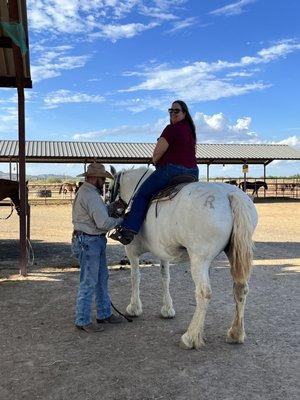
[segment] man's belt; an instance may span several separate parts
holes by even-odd
[[[96,234],[89,234],[85,232],[77,230],[73,230],[73,235],[76,236],[80,235],[81,234],[89,236],[101,236],[105,237],[106,235],[106,233]]]

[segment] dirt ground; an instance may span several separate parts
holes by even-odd
[[[160,279],[157,261],[150,254],[142,258],[141,298],[144,308],[143,316],[117,326],[105,326],[105,332],[92,335],[76,332],[73,327],[74,308],[79,272],[70,255],[71,206],[32,206],[31,236],[35,257],[28,278],[18,276],[18,219],[15,215],[7,221],[0,221],[0,400],[7,400],[99,400],[134,400],[271,399],[300,399],[297,370],[299,366],[299,292],[297,282],[300,270],[300,203],[287,203],[257,204],[259,215],[259,225],[255,235],[256,242],[254,268],[250,283],[250,291],[247,301],[245,319],[247,338],[244,345],[230,345],[225,342],[225,336],[233,315],[232,283],[227,261],[223,255],[213,262],[211,272],[213,295],[206,319],[206,346],[198,351],[186,351],[179,348],[178,343],[190,320],[195,307],[194,290],[188,265],[171,265],[171,289],[177,317],[171,321],[159,318],[161,303]],[[120,270],[120,261],[124,256],[123,246],[108,242],[108,257],[110,268],[110,291],[114,304],[124,311],[130,299],[130,272],[128,268]],[[0,217],[6,213],[2,208]]]

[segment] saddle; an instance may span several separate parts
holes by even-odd
[[[180,191],[183,187],[190,183],[195,182],[198,180],[192,175],[179,175],[173,178],[172,178],[167,187],[166,187],[157,193],[151,198],[150,203],[150,204],[155,201],[157,203],[161,201],[164,201],[173,199]]]

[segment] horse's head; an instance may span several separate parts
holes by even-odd
[[[112,202],[119,198],[123,200],[127,205],[133,196],[136,192],[139,187],[149,175],[153,172],[152,169],[145,167],[139,167],[141,168],[133,169],[123,170],[119,172],[114,175],[114,181],[112,181],[112,185],[110,191],[111,195],[110,196],[110,202]]]
[[[268,190],[268,186],[266,182],[264,182],[264,189]]]

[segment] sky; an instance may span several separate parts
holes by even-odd
[[[277,143],[300,147],[300,27],[299,22],[300,0],[73,0],[27,0],[29,25],[30,57],[33,89],[26,89],[26,140],[130,142],[155,142],[169,121],[167,110],[175,99],[182,99],[187,103],[196,125],[198,143]],[[0,139],[17,139],[17,98],[15,89],[0,89]],[[83,168],[79,165],[27,164],[27,174],[51,173],[80,174]],[[300,163],[277,161],[268,166],[267,173],[274,175],[289,175],[300,173]],[[241,175],[241,166],[216,166],[211,168],[211,174],[228,177]],[[262,166],[250,166],[250,176],[262,176]],[[0,170],[8,170],[8,165],[0,165]],[[200,174],[205,174],[205,167],[200,167]]]

